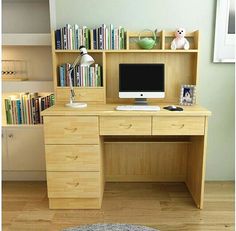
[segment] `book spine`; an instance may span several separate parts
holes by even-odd
[[[58,68],[60,68],[60,86],[63,86],[61,87],[65,86],[64,77],[65,73],[64,75],[65,70],[63,65],[62,65]]]
[[[17,99],[16,101],[17,115],[18,120],[18,124],[22,124],[21,113],[21,104],[20,99]]]
[[[90,36],[90,46],[93,51],[94,48],[94,38],[93,29],[91,29],[89,30]]]
[[[39,97],[39,107],[38,111],[39,117],[39,123],[42,123],[41,108],[41,97]]]
[[[83,29],[81,28],[79,28],[79,47],[83,45]]]
[[[73,44],[74,40],[73,37],[73,31],[71,27],[69,30],[69,41],[70,45],[69,49],[72,50],[73,48]]]
[[[98,49],[97,46],[97,29],[93,29],[93,45],[94,49]]]
[[[98,28],[99,32],[99,49],[103,49],[103,38],[102,35],[103,37],[102,32],[102,27],[100,27]]]
[[[67,31],[66,27],[63,27],[63,45],[64,43],[63,48],[66,49],[67,49]]]
[[[78,64],[77,69],[77,86],[81,87],[79,86],[81,86],[81,78],[80,67]]]
[[[79,49],[79,29],[78,25],[75,25],[75,38],[76,36],[75,41],[75,49]]]
[[[90,45],[89,38],[89,30],[86,26],[85,29],[85,46],[87,50],[88,48],[89,50],[90,46],[89,43]]]
[[[58,28],[55,32],[55,38],[56,42],[55,47],[56,45],[56,49],[61,49],[61,30],[59,29]]]
[[[6,114],[7,124],[12,124],[12,120],[11,105],[11,100],[9,99],[5,99],[5,106]]]
[[[124,29],[122,26],[121,31],[121,49],[125,49],[125,36]]]
[[[35,99],[33,96],[31,99],[32,114],[32,123],[35,124],[36,124],[36,120],[35,109]]]
[[[23,95],[21,92],[20,96],[21,106],[21,112],[22,124],[25,124],[24,111],[24,106]]]
[[[12,121],[13,123],[11,124],[16,124],[15,114],[14,101],[15,100],[11,100],[11,104],[12,114]]]
[[[60,45],[62,50],[63,48],[64,50],[64,39],[63,28],[61,28],[60,30],[60,34],[61,40],[60,38],[61,45]]]
[[[39,114],[39,98],[36,98],[35,101],[35,124],[39,124],[40,123]]]
[[[32,122],[32,120],[31,115],[32,117],[31,110],[31,102],[30,95],[26,95],[28,96],[27,99],[28,111],[27,109],[28,117],[28,121],[30,125]]]

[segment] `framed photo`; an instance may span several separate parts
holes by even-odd
[[[196,100],[196,86],[194,85],[183,85],[181,86],[180,97],[180,105],[187,105],[187,106],[195,104]]]
[[[231,63],[235,62],[235,0],[217,0],[216,15],[215,30],[215,34],[214,53],[213,62],[224,62]]]

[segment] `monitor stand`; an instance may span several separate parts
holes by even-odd
[[[146,98],[135,98],[135,105],[147,105],[148,103]]]

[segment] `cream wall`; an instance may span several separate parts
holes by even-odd
[[[235,81],[233,64],[216,64],[212,63],[214,40],[215,16],[216,0],[199,1],[193,0],[182,0],[177,2],[172,0],[99,0],[91,0],[87,1],[77,0],[56,0],[56,21],[57,27],[61,27],[66,23],[84,25],[91,27],[100,25],[103,23],[107,24],[122,25],[130,30],[141,30],[145,28],[156,29],[174,30],[177,26],[182,26],[191,31],[198,29],[201,33],[199,72],[200,85],[198,89],[198,97],[200,104],[212,111],[212,116],[209,121],[209,130],[206,175],[206,180],[230,180],[234,179],[234,113],[235,109],[234,94]]]

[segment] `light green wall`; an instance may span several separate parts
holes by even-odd
[[[234,179],[234,108],[235,103],[234,90],[235,85],[234,64],[212,64],[214,41],[215,14],[216,0],[199,1],[195,0],[183,0],[179,1],[167,0],[93,0],[86,1],[78,0],[56,0],[56,19],[58,28],[66,23],[84,25],[91,27],[100,25],[103,23],[107,24],[122,25],[130,30],[141,30],[146,28],[172,30],[179,26],[185,27],[187,31],[200,30],[201,34],[200,41],[200,50],[199,73],[200,84],[198,88],[198,96],[200,104],[212,111],[212,116],[209,120],[209,125],[208,146],[206,172],[206,180],[230,180]]]

